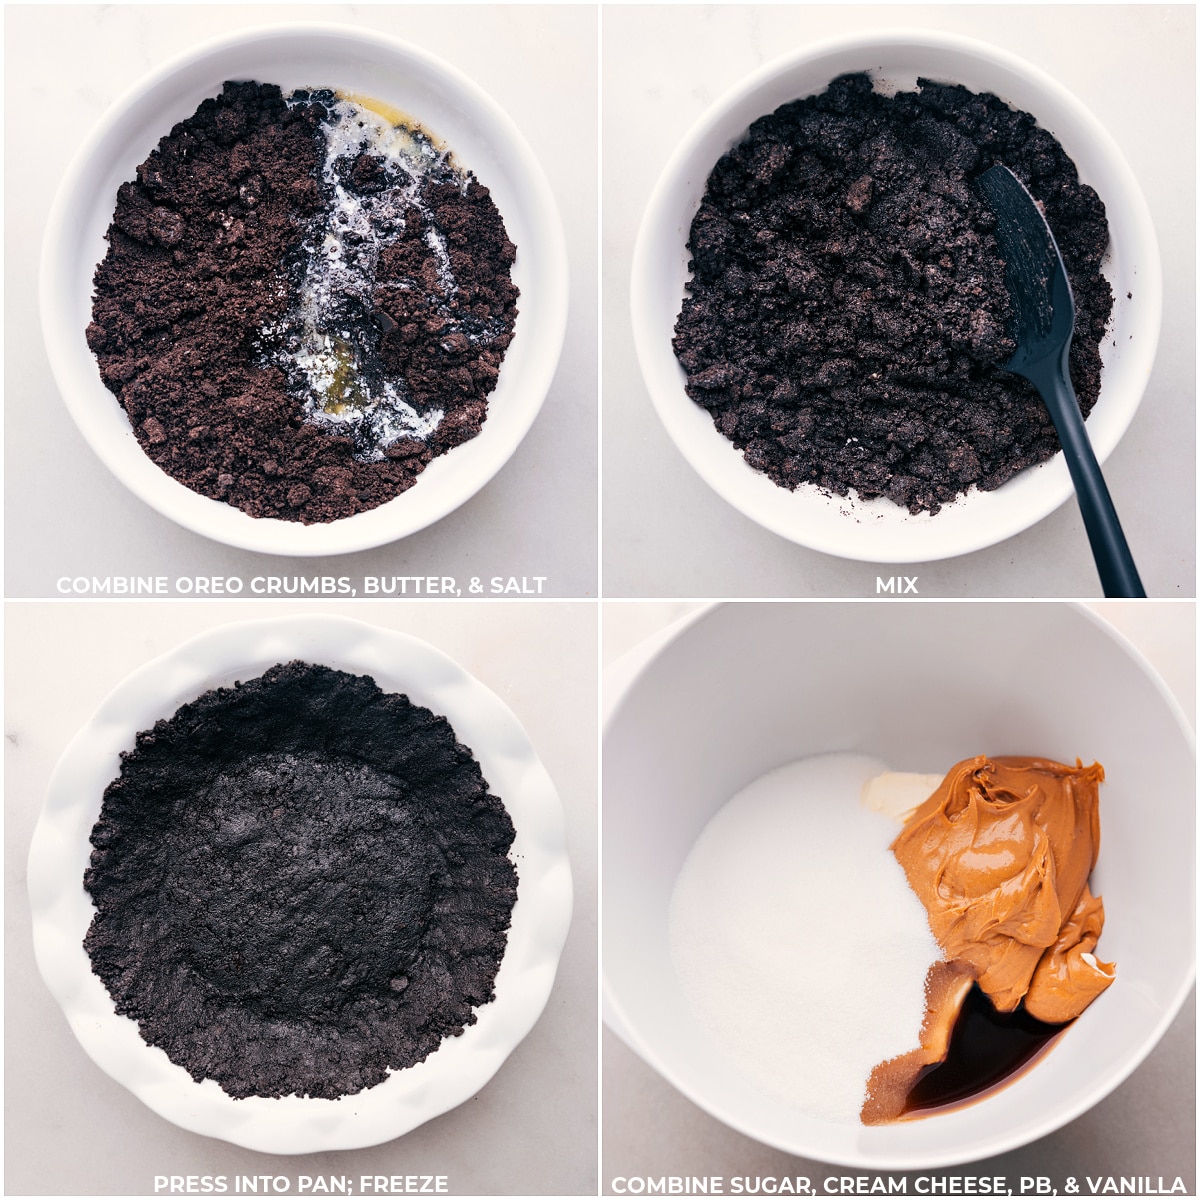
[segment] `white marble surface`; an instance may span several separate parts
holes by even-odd
[[[837,559],[799,547],[762,529],[727,505],[686,465],[653,412],[636,363],[628,314],[629,264],[641,214],[662,167],[687,130],[717,98],[765,62],[819,39],[881,28],[927,28],[974,37],[1019,55],[1048,72],[1084,102],[1112,134],[1141,182],[1156,226],[1164,261],[1164,322],[1157,362],[1139,412],[1104,469],[1149,595],[1174,598],[1195,596],[1195,83],[1195,8],[1190,5],[635,5],[605,6],[603,24],[603,397],[604,591],[606,596],[873,596],[876,576],[896,570]],[[922,596],[1098,596],[1100,589],[1074,500],[1032,529],[997,546],[961,558],[909,567]]]
[[[1087,603],[1087,607],[1103,618],[1149,662],[1176,699],[1193,729],[1196,725],[1196,611],[1193,602],[1153,603],[1125,600],[1102,600]],[[674,623],[698,611],[704,605],[693,601],[610,601],[603,604],[602,640],[605,704],[612,702],[611,691],[624,685],[625,668]]]
[[[299,1175],[350,1175],[356,1182],[361,1174],[447,1174],[450,1194],[595,1194],[597,1070],[596,989],[596,605],[589,603],[302,604],[303,611],[338,613],[419,636],[447,653],[501,697],[521,721],[563,799],[575,888],[574,918],[554,988],[543,1016],[490,1083],[469,1102],[392,1142],[364,1150],[285,1157],[260,1154],[184,1131],[159,1118],[101,1071],[82,1051],[39,977],[33,960],[25,882],[29,842],[49,774],[66,744],[112,687],[143,662],[206,629],[229,622],[299,611],[296,605],[273,603],[10,603],[5,606],[5,1194],[152,1194],[155,1175],[226,1175],[231,1193],[233,1174],[287,1176],[296,1195]]]
[[[984,1161],[932,1173],[939,1176],[1050,1176],[1061,1189],[1069,1175],[1165,1176],[1168,1188],[1177,1174],[1191,1192],[1196,1186],[1195,992],[1148,1059],[1109,1097],[1066,1127],[1027,1146]],[[603,1098],[602,1192],[610,1192],[613,1176],[718,1175],[808,1176],[818,1181],[846,1172],[767,1147],[723,1125],[675,1090],[608,1028],[602,1040]],[[1194,602],[1100,601],[1089,604],[1148,660],[1177,700],[1194,730],[1196,721],[1196,631]],[[693,603],[614,601],[603,604],[602,653],[606,709],[644,652],[674,623],[700,607]],[[866,1177],[903,1178],[905,1173],[856,1172]],[[917,1173],[908,1173],[908,1189],[911,1194]]]
[[[241,28],[299,20],[339,21],[405,38],[464,70],[505,109],[525,135],[550,180],[566,229],[571,278],[567,337],[558,371],[539,418],[508,464],[475,498],[430,528],[378,550],[301,564],[301,574],[545,576],[544,595],[579,596],[596,594],[597,428],[596,406],[597,18],[589,5],[161,5],[10,5],[5,10],[5,95],[10,119],[6,127],[5,274],[6,596],[49,596],[59,575],[244,575],[282,573],[297,563],[225,547],[174,525],[127,492],[84,443],[58,397],[42,344],[36,306],[38,259],[46,211],[69,158],[110,103],[161,62],[211,37]]]

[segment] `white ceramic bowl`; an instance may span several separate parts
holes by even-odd
[[[526,140],[505,113],[469,78],[419,48],[370,31],[334,25],[307,24],[250,30],[209,42],[167,63],[118,100],[94,129],[69,168],[49,216],[41,265],[41,319],[50,362],[63,399],[87,441],[114,474],[145,502],[183,526],[227,544],[263,552],[294,555],[326,555],[366,549],[410,535],[449,513],[480,490],[508,460],[536,417],[552,380],[566,331],[567,275],[565,240],[552,191]],[[200,495],[167,475],[144,454],[118,401],[104,386],[83,334],[90,321],[93,272],[106,253],[105,232],[111,222],[117,190],[175,123],[193,114],[202,99],[216,95],[230,78],[278,83],[283,89],[323,86],[370,95],[411,114],[489,188],[518,252],[512,274],[520,290],[519,315],[481,434],[430,463],[413,488],[376,509],[329,523],[309,525],[275,519],[256,519],[233,507]]]
[[[686,397],[684,374],[670,343],[688,279],[686,241],[710,172],[722,155],[741,140],[752,121],[787,102],[823,91],[837,75],[866,70],[883,85],[911,91],[919,75],[995,94],[1013,106],[1031,113],[1057,138],[1078,166],[1081,179],[1095,188],[1107,206],[1112,248],[1104,270],[1113,287],[1116,307],[1101,352],[1104,365],[1101,394],[1086,426],[1102,463],[1128,427],[1149,378],[1161,321],[1161,269],[1154,228],[1136,180],[1111,137],[1082,104],[1052,78],[1014,56],[975,41],[930,31],[897,31],[829,41],[768,64],[716,103],[690,131],[665,168],[643,218],[633,257],[631,311],[638,359],[653,403],[671,438],[694,469],[724,499],[755,522],[794,542],[840,557],[877,562],[921,562],[963,554],[999,542],[1044,518],[1073,494],[1062,455],[1022,473],[994,492],[972,491],[935,515],[913,514],[889,501],[827,496],[811,484],[790,493],[747,465],[739,451],[716,429],[709,413]]]
[[[1101,1100],[1136,1068],[1174,1018],[1194,978],[1194,745],[1186,720],[1155,673],[1123,639],[1085,609],[1064,604],[739,604],[706,609],[674,631],[634,678],[607,721],[604,751],[604,994],[613,1024],[654,1068],[707,1112],[753,1138],[806,1158],[874,1169],[923,1169],[980,1159],[1020,1146],[1053,1131]],[[670,961],[667,910],[676,877],[693,843],[715,812],[751,781],[782,764],[823,752],[854,752],[879,758],[895,769],[935,773],[974,753],[1027,754],[1102,762],[1108,778],[1101,790],[1102,847],[1092,886],[1106,901],[1102,956],[1117,963],[1117,982],[1086,1011],[1039,1063],[994,1094],[955,1111],[889,1126],[840,1125],[791,1111],[750,1085],[690,1013]]]
[[[196,638],[141,668],[119,685],[69,746],[52,776],[30,851],[28,878],[38,968],[84,1049],[98,1065],[156,1112],[184,1128],[268,1153],[297,1153],[368,1146],[392,1139],[470,1098],[489,1080],[541,1015],[551,989],[572,913],[572,890],[562,810],[554,786],[515,716],[495,695],[440,651],[412,637],[341,618],[299,617],[232,625]],[[359,1094],[334,1100],[289,1097],[233,1099],[212,1080],[197,1083],[159,1049],[142,1042],[135,1021],[117,1014],[82,945],[95,910],[82,882],[91,851],[89,840],[106,785],[119,775],[121,751],[132,748],[135,735],[211,688],[254,677],[270,666],[298,658],[373,677],[385,691],[401,692],[449,720],[460,740],[471,748],[492,791],[503,800],[517,831],[511,854],[519,867],[518,895],[493,1001],[477,1009],[478,1021],[459,1037],[445,1040],[428,1059]]]

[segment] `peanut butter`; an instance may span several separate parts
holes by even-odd
[[[1093,999],[1109,986],[1115,976],[1115,964],[1099,962],[1093,953],[1104,922],[1103,904],[1086,886],[1074,911],[1063,927],[1056,942],[1039,960],[1024,999],[1025,1009],[1037,1019],[1052,1023],[1066,1022],[1079,1015]]]
[[[972,969],[964,963],[937,961],[930,966],[926,978],[926,1009],[921,1030],[919,1048],[878,1064],[868,1079],[866,1098],[860,1112],[860,1119],[867,1125],[883,1124],[898,1119],[902,1114],[911,1089],[926,1068],[945,1061],[949,1050],[955,1022],[974,980]]]
[[[914,811],[891,846],[914,891],[926,907],[932,931],[948,961],[968,964],[979,985],[1000,1012],[1012,1011],[1025,997],[1027,1012],[1045,1022],[1064,1022],[1078,1015],[1114,979],[1113,965],[1097,962],[1093,952],[1103,924],[1103,906],[1086,887],[1099,850],[1098,786],[1104,776],[1101,764],[1069,766],[1038,758],[978,756],[955,765],[929,799]]]

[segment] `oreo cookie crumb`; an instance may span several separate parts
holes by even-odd
[[[137,1021],[142,1038],[199,1080],[213,1079],[232,1097],[292,1095],[331,1098],[357,1093],[420,1061],[476,1021],[475,1009],[492,999],[516,896],[517,872],[507,856],[515,835],[511,819],[447,721],[398,694],[384,694],[370,678],[294,661],[232,688],[209,691],[138,736],[104,795],[84,883],[97,909],[83,945],[119,1012]]]
[[[823,94],[790,103],[759,119],[713,169],[688,239],[692,275],[676,326],[673,348],[687,375],[686,391],[752,466],[788,490],[808,483],[842,496],[885,497],[915,513],[934,513],[973,486],[988,491],[1058,452],[1058,440],[1046,408],[1029,382],[999,369],[1016,349],[1007,329],[1012,315],[991,212],[972,186],[975,178],[999,162],[1011,168],[1043,207],[1067,267],[1077,309],[1069,366],[1081,411],[1089,414],[1100,391],[1100,346],[1112,307],[1111,289],[1099,270],[1109,242],[1104,206],[1052,135],[993,95],[921,79],[916,92],[876,93],[867,73],[838,77]]]
[[[368,129],[370,113],[327,90],[284,94],[272,83],[231,82],[170,131],[118,192],[106,255],[95,271],[92,319],[86,335],[106,387],[117,397],[143,450],[163,471],[194,491],[252,515],[309,524],[333,521],[375,508],[411,488],[431,460],[480,433],[516,320],[518,291],[510,277],[516,252],[487,188],[418,129],[403,126],[408,156],[376,152],[346,135]]]

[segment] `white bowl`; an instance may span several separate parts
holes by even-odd
[[[1175,701],[1138,653],[1086,609],[1064,604],[881,605],[816,603],[739,604],[706,609],[677,629],[634,678],[606,724],[604,753],[604,994],[613,1022],[637,1051],[674,1086],[717,1119],[764,1143],[807,1158],[873,1169],[926,1169],[995,1155],[1050,1133],[1101,1100],[1137,1067],[1174,1018],[1194,979],[1194,879],[1195,783],[1193,737]],[[897,770],[937,772],[974,753],[1038,755],[1103,763],[1108,777],[1101,790],[1102,847],[1092,886],[1106,901],[1102,956],[1117,963],[1117,982],[1081,1016],[1042,1060],[999,1091],[955,1111],[888,1126],[841,1125],[791,1111],[749,1084],[690,1013],[668,953],[668,906],[676,878],[694,841],[717,811],[752,780],[785,763],[823,752],[851,752],[879,758]]]
[[[305,24],[256,29],[211,41],[167,63],[118,100],[95,128],[68,169],[48,219],[41,266],[41,319],[50,362],[63,399],[86,440],[115,475],[144,501],[184,527],[243,549],[290,555],[326,555],[366,549],[410,535],[451,512],[482,488],[507,461],[534,421],[552,380],[566,331],[567,277],[565,238],[551,189],[529,146],[511,120],[471,79],[420,49],[384,35],[337,25]],[[412,488],[378,508],[329,523],[307,525],[275,519],[259,519],[193,491],[164,473],[144,454],[116,397],[105,388],[83,334],[91,319],[93,273],[104,255],[117,192],[163,136],[232,78],[278,83],[284,90],[322,86],[370,95],[411,114],[490,189],[518,255],[511,274],[520,291],[516,324],[481,434],[432,461]]]
[[[287,1154],[368,1146],[392,1139],[470,1098],[489,1080],[537,1020],[548,999],[570,920],[573,899],[563,816],[555,788],[515,716],[495,695],[441,652],[418,639],[338,617],[296,617],[233,625],[202,635],[139,669],[117,687],[64,753],[51,779],[30,850],[28,877],[35,955],[43,977],[89,1057],[161,1116],[187,1129],[268,1153]],[[511,854],[519,868],[518,893],[493,1001],[476,1009],[478,1021],[457,1038],[446,1039],[424,1062],[393,1074],[378,1086],[337,1100],[291,1097],[233,1099],[211,1080],[198,1083],[162,1051],[141,1041],[135,1021],[118,1014],[82,945],[96,908],[82,885],[90,854],[89,836],[100,811],[103,790],[120,772],[120,753],[133,747],[135,735],[207,690],[256,676],[270,666],[298,658],[373,677],[385,691],[404,692],[414,702],[448,718],[459,739],[471,748],[492,791],[502,799],[517,831]]]
[[[828,41],[768,64],[716,103],[690,131],[663,171],[643,218],[633,257],[631,311],[638,359],[652,401],[671,438],[694,469],[725,500],[760,525],[795,542],[839,557],[878,562],[921,562],[967,553],[1011,537],[1049,514],[1073,494],[1063,455],[1023,472],[993,492],[973,490],[935,515],[913,514],[885,499],[864,500],[823,494],[814,484],[789,492],[746,464],[740,452],[717,430],[709,413],[685,395],[685,373],[673,354],[671,341],[688,277],[687,238],[710,172],[720,157],[741,140],[752,122],[788,101],[819,93],[840,74],[866,70],[883,85],[912,91],[919,75],[998,95],[1012,106],[1030,112],[1057,138],[1107,206],[1112,246],[1104,270],[1113,287],[1115,306],[1102,350],[1102,392],[1086,424],[1097,456],[1102,463],[1128,427],[1150,375],[1161,321],[1161,269],[1154,228],[1136,180],[1111,137],[1082,104],[1048,75],[1005,52],[971,40],[929,31],[896,31]]]

